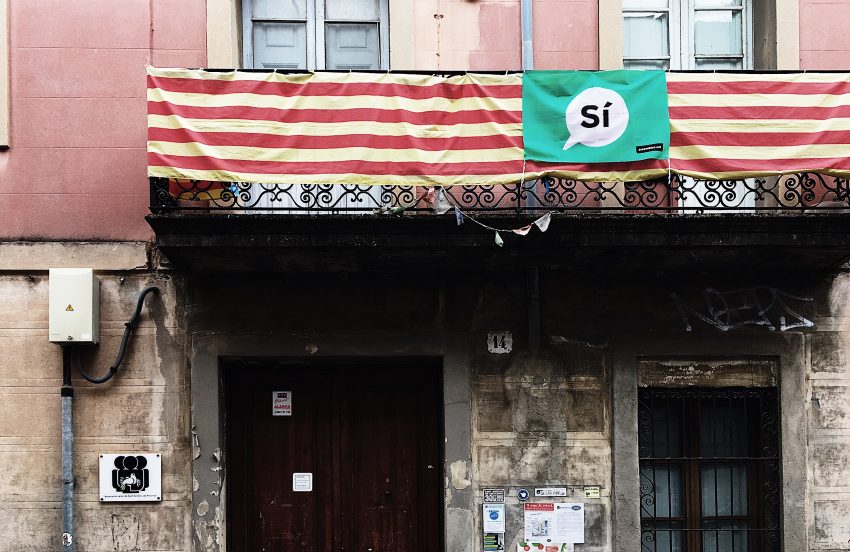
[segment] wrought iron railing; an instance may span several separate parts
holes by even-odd
[[[850,181],[814,173],[797,173],[778,177],[762,177],[743,180],[705,180],[678,176],[643,182],[589,182],[549,177],[510,185],[464,185],[435,190],[427,187],[365,185],[283,184],[231,183],[150,178],[150,208],[153,213],[184,211],[301,214],[365,214],[429,212],[435,210],[435,199],[442,206],[458,207],[467,212],[502,215],[542,212],[620,212],[634,214],[754,213],[850,212]]]

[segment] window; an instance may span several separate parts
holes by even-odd
[[[623,0],[623,64],[628,69],[752,69],[752,0]]]
[[[245,67],[274,69],[341,70],[372,70],[389,69],[388,0],[243,0],[243,59]]]
[[[640,465],[641,551],[646,552],[771,552],[780,550],[781,482],[778,395],[775,388],[690,388],[684,389],[644,388],[639,390],[638,432]]]

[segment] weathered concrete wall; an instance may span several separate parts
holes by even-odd
[[[256,290],[257,302],[243,293],[220,295],[220,285],[203,276],[190,279],[189,304],[194,380],[215,381],[217,354],[303,356],[379,356],[432,355],[442,357],[456,378],[447,380],[446,393],[461,396],[446,400],[447,445],[445,462],[447,550],[480,550],[482,488],[501,487],[508,491],[508,545],[515,545],[521,534],[522,511],[514,493],[518,487],[566,486],[571,499],[588,502],[587,542],[580,550],[631,551],[639,535],[617,535],[615,496],[636,503],[638,489],[618,488],[613,459],[629,452],[614,449],[613,374],[622,341],[654,343],[655,353],[713,359],[701,373],[689,375],[695,385],[711,377],[718,385],[750,378],[754,386],[776,376],[761,373],[779,359],[782,366],[785,461],[787,550],[850,550],[845,527],[850,488],[841,486],[847,475],[848,414],[845,310],[850,278],[740,275],[642,278],[588,277],[544,272],[541,276],[543,344],[537,354],[528,350],[524,274],[419,276],[353,275],[227,275],[229,290]],[[206,421],[196,420],[204,451],[195,473],[204,473],[220,464],[205,453],[220,447],[220,434],[200,427]],[[498,355],[487,352],[487,332],[507,329],[514,335],[514,352]],[[601,499],[583,499],[584,485],[601,486]],[[220,391],[214,384],[205,396],[193,393],[193,401],[208,401]],[[216,525],[218,544],[224,536]]]
[[[188,380],[183,355],[183,339],[179,281],[167,274],[148,271],[144,244],[65,244],[61,249],[54,244],[4,244],[3,251],[16,253],[14,267],[0,269],[0,402],[0,534],[0,551],[44,551],[61,549],[60,388],[62,380],[62,355],[60,347],[47,341],[48,278],[44,265],[71,266],[76,259],[96,259],[101,285],[101,345],[82,348],[78,351],[88,372],[102,375],[114,360],[125,324],[135,307],[139,292],[148,285],[158,285],[161,294],[149,296],[118,376],[106,385],[92,386],[74,373],[74,411],[76,498],[76,539],[78,551],[190,551],[190,477]],[[98,488],[98,454],[130,451],[155,452],[163,455],[163,502],[151,504],[100,504]]]
[[[519,352],[497,360],[484,350],[476,355],[473,376],[474,431],[473,436],[473,486],[476,496],[482,496],[484,487],[507,488],[507,542],[514,551],[522,536],[523,505],[516,499],[516,489],[546,486],[567,487],[568,497],[548,500],[586,502],[586,543],[582,550],[595,551],[610,550],[610,521],[611,465],[609,388],[604,349],[576,342],[552,345],[539,355]],[[584,485],[601,487],[601,498],[584,500]]]
[[[587,542],[579,550],[631,552],[636,535],[617,534],[623,517],[631,514],[617,505],[637,500],[637,492],[615,466],[636,469],[615,410],[624,408],[615,382],[624,380],[623,343],[642,344],[656,355],[674,357],[640,377],[664,378],[660,371],[687,366],[675,383],[766,381],[777,376],[766,367],[778,366],[784,412],[791,416],[784,425],[786,512],[799,521],[799,529],[786,534],[785,551],[850,551],[845,520],[850,513],[850,385],[848,305],[850,274],[828,277],[734,277],[583,278],[563,273],[541,273],[542,344],[538,352],[529,351],[524,274],[384,275],[175,275],[151,270],[146,252],[108,244],[48,245],[18,244],[7,247],[9,262],[0,277],[0,455],[0,468],[6,475],[0,483],[0,550],[44,550],[56,548],[59,534],[59,460],[58,413],[61,358],[59,348],[46,341],[47,278],[44,263],[68,266],[72,259],[98,259],[101,283],[103,344],[83,357],[93,371],[103,371],[113,359],[121,333],[140,289],[153,282],[164,292],[150,299],[119,380],[98,389],[75,378],[76,396],[78,541],[82,550],[224,550],[226,518],[221,502],[227,471],[219,401],[218,358],[223,355],[387,357],[435,356],[444,362],[446,551],[471,552],[480,549],[482,488],[505,487],[508,495],[508,545],[515,545],[521,534],[522,511],[514,493],[518,487],[567,486],[568,499],[587,502]],[[128,450],[150,450],[165,454],[165,501],[160,505],[119,506],[98,504],[96,454]],[[487,351],[487,333],[506,329],[514,334],[514,351],[496,355]],[[583,499],[585,485],[601,486],[601,499]],[[714,361],[694,364],[675,361],[687,355]],[[631,363],[631,382],[636,385],[638,363]]]
[[[850,361],[850,274],[844,273],[835,279],[828,288],[828,294],[818,302],[814,331],[807,338],[811,358],[807,377],[809,400],[807,480],[810,510],[808,515],[810,550],[850,550],[850,525],[847,521],[850,516]]]

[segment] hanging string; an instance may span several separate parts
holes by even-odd
[[[454,208],[456,218],[460,225],[466,218],[479,226],[495,233],[495,243],[501,247],[504,243],[500,233],[512,233],[523,236],[527,235],[535,225],[541,232],[545,232],[549,226],[553,212],[551,211],[547,212],[530,223],[521,227],[515,228],[500,228],[494,227],[480,221],[463,211],[451,195],[446,193],[444,188],[440,187],[438,193],[438,200],[444,201]]]

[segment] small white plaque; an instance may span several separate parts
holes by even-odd
[[[599,499],[601,495],[599,486],[584,486],[584,495],[586,499]]]
[[[508,331],[500,331],[496,332],[492,332],[488,333],[488,339],[487,343],[489,352],[495,354],[506,354],[512,351],[513,342],[512,333]]]
[[[293,473],[293,482],[292,484],[294,492],[311,492],[313,489],[313,473]]]
[[[505,489],[485,488],[483,491],[484,503],[505,503],[505,498],[506,494]]]
[[[289,391],[273,391],[273,407],[272,416],[292,416],[292,393]]]
[[[546,487],[544,488],[535,488],[535,497],[563,497],[567,496],[567,489],[558,487]]]
[[[105,502],[135,502],[162,501],[161,480],[161,454],[139,453],[126,453],[124,454],[99,454],[99,479],[100,501]]]

